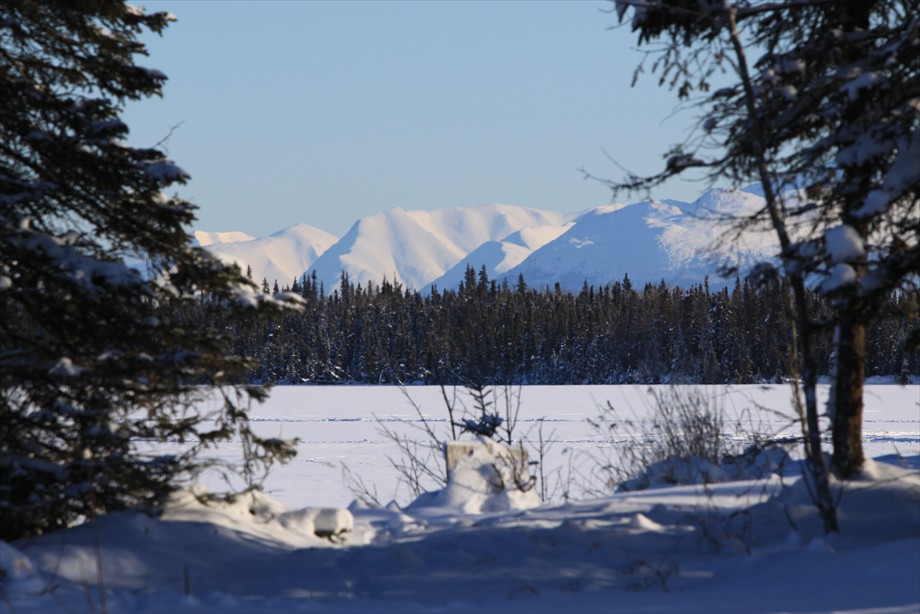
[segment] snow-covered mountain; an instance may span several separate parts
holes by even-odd
[[[662,246],[662,235],[673,219],[683,216],[681,210],[672,205],[650,202],[642,202],[629,205],[612,205],[598,208],[583,214],[569,230],[534,252],[531,256],[505,275],[514,280],[522,273],[528,285],[536,287],[552,286],[555,282],[568,289],[577,289],[586,281],[594,284],[622,280],[627,273],[635,284],[665,278],[674,284],[692,283],[705,276],[706,271],[697,267],[691,259],[672,263],[667,250]]]
[[[774,241],[769,233],[745,236],[743,241],[726,241],[722,238],[732,225],[726,216],[750,214],[764,204],[762,198],[744,191],[711,190],[692,203],[648,201],[626,205],[613,205],[597,208],[582,215],[570,229],[542,247],[503,276],[512,281],[522,274],[529,285],[536,287],[551,286],[556,283],[569,290],[578,290],[585,281],[594,285],[620,281],[628,274],[634,285],[655,284],[663,279],[670,284],[684,286],[699,283],[709,274],[714,285],[720,285],[716,274],[721,265],[745,266],[768,258],[775,252]]]
[[[571,228],[574,222],[568,222],[562,225],[553,225],[524,228],[513,233],[500,241],[487,241],[463,258],[440,277],[422,288],[423,293],[430,291],[432,287],[445,288],[456,288],[463,279],[468,266],[478,270],[484,266],[490,278],[499,278],[508,271],[523,262],[535,251]]]
[[[411,211],[395,208],[363,218],[354,224],[341,240],[316,260],[309,272],[315,271],[327,288],[336,287],[344,271],[354,283],[378,283],[385,277],[391,281],[397,281],[409,288],[420,289],[440,278],[467,256],[487,242],[503,240],[521,230],[564,226],[574,215],[506,205],[495,204],[424,211]]]
[[[280,285],[288,285],[303,274],[319,256],[337,242],[337,237],[315,227],[301,223],[282,230],[266,237],[246,240],[228,241],[235,236],[246,237],[246,233],[194,233],[200,244],[226,262],[236,262],[244,272],[251,266],[253,280],[259,283],[264,279],[271,283],[277,280]],[[214,237],[225,239],[207,244],[202,242],[202,237],[206,240]]]
[[[235,243],[253,240],[255,237],[241,231],[219,232],[209,232],[198,230],[194,232],[195,240],[200,247],[205,247],[217,244]]]
[[[763,206],[763,198],[754,191],[711,189],[693,203],[668,200],[609,205],[578,213],[561,213],[497,204],[412,212],[397,207],[359,219],[341,239],[303,223],[263,238],[251,239],[244,233],[195,233],[199,243],[220,257],[252,268],[254,279],[289,284],[296,276],[315,273],[328,290],[337,287],[344,272],[354,284],[380,283],[384,278],[427,293],[433,285],[443,289],[457,287],[468,266],[478,270],[484,266],[490,278],[515,282],[521,273],[530,287],[559,285],[577,291],[585,281],[594,286],[622,280],[627,273],[636,286],[663,280],[676,285],[698,284],[708,275],[713,285],[718,285],[717,271],[720,263],[744,266],[770,257],[776,250],[771,233],[747,234],[742,241],[723,239],[731,224],[726,217],[753,213]]]

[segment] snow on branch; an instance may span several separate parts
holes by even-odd
[[[825,233],[825,241],[827,252],[833,263],[842,263],[858,261],[866,257],[866,251],[862,239],[857,231],[851,226],[844,224],[828,229]]]
[[[880,214],[887,210],[892,203],[903,195],[913,190],[920,184],[920,128],[910,134],[898,140],[896,149],[897,153],[885,176],[882,186],[869,192],[862,206],[855,211],[854,215],[859,218],[869,218]]]
[[[170,161],[164,159],[145,163],[144,169],[147,174],[162,184],[167,185],[171,183],[178,182],[183,183],[192,177],[182,168]]]
[[[111,286],[142,286],[140,274],[120,260],[104,260],[81,253],[74,245],[76,238],[72,232],[60,238],[29,229],[26,221],[20,225],[19,236],[7,238],[8,243],[23,251],[44,255],[61,274],[72,282],[90,290],[94,287],[103,284]]]

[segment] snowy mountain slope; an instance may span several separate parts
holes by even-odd
[[[692,203],[648,201],[626,205],[612,205],[595,209],[579,217],[574,226],[555,240],[537,250],[521,264],[505,273],[510,282],[522,274],[529,285],[536,287],[551,286],[557,282],[565,289],[578,290],[586,280],[592,286],[621,281],[627,273],[634,285],[657,284],[663,279],[670,284],[685,285],[700,283],[708,275],[715,286],[722,282],[716,276],[720,264],[748,265],[774,254],[774,241],[769,233],[728,243],[719,240],[732,225],[727,216],[751,213],[762,205],[762,199],[755,195],[741,191],[711,190]]]
[[[456,288],[463,279],[468,266],[478,271],[484,266],[490,279],[494,279],[523,262],[537,249],[561,235],[573,226],[575,222],[569,222],[562,225],[555,225],[527,228],[517,231],[500,241],[487,241],[470,253],[436,280],[421,289],[422,294],[429,292],[433,286],[440,288]]]
[[[676,206],[652,202],[642,202],[624,206],[614,205],[599,208],[582,215],[568,231],[536,251],[520,265],[510,270],[506,275],[510,282],[522,274],[530,287],[551,286],[557,282],[564,288],[577,291],[586,280],[591,284],[600,284],[622,280],[627,273],[634,284],[657,283],[662,277],[675,284],[692,282],[703,277],[707,272],[691,262],[671,263],[667,251],[662,248],[662,236],[667,227],[683,214]]]
[[[337,287],[343,270],[354,283],[378,283],[384,278],[399,282],[412,289],[419,289],[439,278],[469,254],[487,242],[503,240],[519,230],[565,225],[573,215],[506,205],[495,204],[426,211],[412,211],[396,208],[360,219],[339,242],[320,257],[311,268],[328,288]],[[528,240],[537,240],[535,235]]]
[[[236,262],[245,271],[247,266],[251,267],[253,280],[259,283],[265,278],[270,284],[277,280],[281,285],[289,284],[296,278],[300,278],[304,271],[331,246],[337,241],[336,237],[324,231],[306,224],[297,224],[266,237],[229,243],[223,242],[207,245],[207,249],[223,260],[229,262]],[[200,233],[206,235],[229,235],[238,233]]]
[[[240,231],[218,232],[209,232],[196,230],[193,235],[198,246],[203,247],[219,244],[235,243],[253,240],[255,238],[248,234]]]
[[[605,206],[581,213],[560,213],[500,204],[422,211],[394,208],[358,220],[340,240],[316,228],[301,224],[260,239],[246,240],[246,233],[196,233],[197,241],[222,258],[253,268],[253,280],[286,285],[303,274],[315,272],[328,290],[339,286],[343,270],[354,284],[380,283],[384,278],[427,293],[433,284],[442,289],[457,287],[469,265],[478,272],[484,265],[490,278],[515,282],[520,273],[533,288],[557,284],[575,291],[586,281],[594,286],[622,280],[627,273],[634,284],[657,283],[663,279],[672,285],[700,284],[708,274],[712,285],[727,283],[716,276],[720,264],[746,265],[769,258],[777,251],[772,233],[745,234],[742,240],[725,240],[731,216],[748,215],[763,208],[763,199],[752,186],[751,191],[712,189],[692,203],[671,200]]]
[[[672,263],[695,259],[710,270],[715,271],[721,265],[735,266],[742,270],[757,262],[771,259],[779,250],[774,231],[765,223],[759,227],[749,227],[741,237],[732,231],[735,219],[753,216],[766,206],[763,196],[745,189],[741,190],[711,189],[691,204],[679,206],[685,214],[682,219],[667,226],[662,234],[662,244]]]

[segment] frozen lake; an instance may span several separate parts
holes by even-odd
[[[414,403],[439,436],[448,437],[450,427],[441,390],[434,386],[416,386],[405,389],[386,386],[275,386],[268,401],[252,410],[251,417],[261,435],[300,439],[297,457],[287,465],[276,467],[266,483],[266,490],[292,510],[306,506],[347,506],[354,498],[343,476],[343,466],[360,479],[385,503],[393,499],[405,504],[412,497],[387,458],[400,456],[396,444],[382,432],[382,426],[422,442],[426,441]],[[558,496],[565,487],[577,498],[583,494],[585,477],[598,457],[617,451],[617,445],[649,428],[653,402],[650,390],[662,393],[666,387],[632,386],[527,386],[511,389],[512,408],[520,395],[519,416],[515,434],[536,441],[541,424],[548,449],[544,462],[548,488]],[[920,455],[920,386],[869,385],[865,393],[864,444],[868,457],[896,454],[910,457]],[[737,420],[741,422],[741,431],[775,435],[797,434],[789,386],[698,386],[726,414],[725,434],[733,437]],[[588,424],[608,402],[615,408],[621,424],[612,436]],[[496,400],[500,414],[505,410],[504,390],[498,389]],[[472,400],[460,390],[460,402],[472,410]],[[820,392],[823,404],[829,389],[822,385]],[[225,443],[225,452],[239,452]]]

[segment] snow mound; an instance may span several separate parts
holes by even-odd
[[[164,507],[162,518],[168,521],[206,522],[252,535],[284,535],[284,540],[302,547],[315,546],[318,539],[333,541],[337,543],[344,542],[346,534],[354,530],[354,521],[351,511],[342,508],[308,507],[297,510],[288,510],[280,503],[264,493],[257,491],[248,492],[228,500],[218,500],[208,501],[209,493],[198,485],[173,493]]]
[[[668,530],[664,526],[650,519],[646,516],[640,513],[638,513],[630,519],[628,526],[637,531],[643,531],[660,533]]]
[[[304,509],[281,513],[277,518],[285,528],[306,535],[312,535],[333,540],[339,538],[345,533],[352,531],[354,527],[354,517],[349,510],[341,508],[304,508]]]
[[[866,459],[862,472],[853,479],[842,481],[831,475],[831,491],[836,499],[840,536],[830,535],[831,545],[841,536],[870,540],[876,544],[904,540],[920,543],[920,471]],[[808,479],[799,479],[768,500],[749,509],[751,524],[755,529],[753,537],[755,545],[776,544],[782,531],[788,533],[787,541],[795,545],[811,544],[811,548],[824,548],[824,544],[812,542],[826,537],[813,501],[813,486]]]
[[[899,467],[892,464],[866,459],[861,473],[853,479],[836,486],[841,492],[841,531],[868,531],[867,525],[878,523],[871,530],[885,539],[916,538],[920,535],[920,472],[913,469]]]
[[[699,457],[672,456],[664,460],[653,463],[639,475],[620,484],[617,488],[617,492],[625,492],[680,485],[707,484],[743,480],[754,480],[766,478],[771,474],[779,473],[792,462],[786,450],[776,445],[763,448],[751,446],[741,454],[727,457],[718,463]]]
[[[35,570],[32,560],[27,556],[6,542],[0,541],[0,586],[2,593],[10,596],[21,595],[35,595],[43,593],[48,586],[45,580]]]
[[[526,472],[526,466],[522,467],[517,453],[506,445],[482,437],[468,443],[469,452],[458,459],[449,473],[447,486],[440,490],[423,494],[405,509],[413,513],[427,508],[452,513],[475,514],[529,509],[540,506],[541,502],[534,486],[534,482]]]

